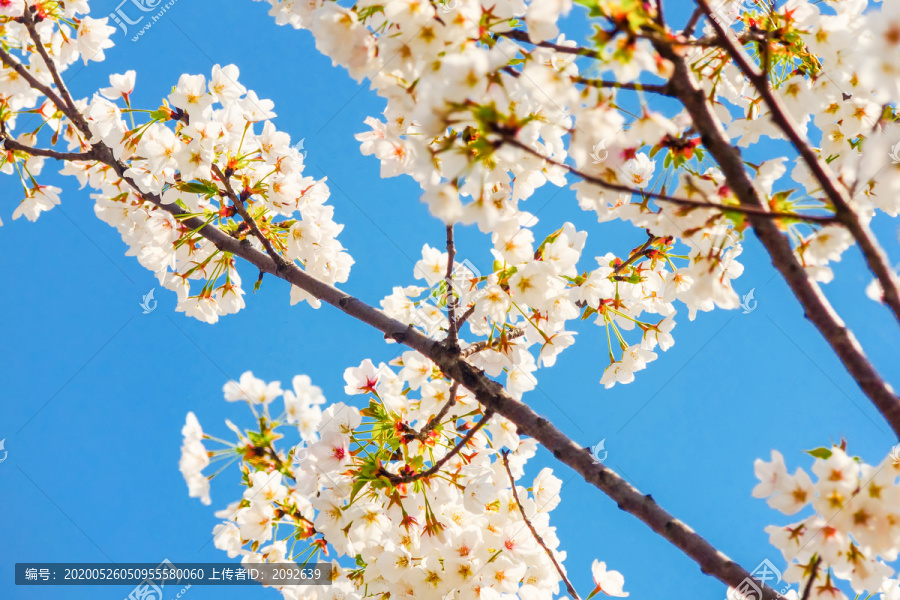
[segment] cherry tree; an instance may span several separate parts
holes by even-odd
[[[274,123],[275,104],[240,84],[239,65],[216,66],[207,74],[183,74],[157,106],[133,107],[136,71],[116,75],[90,98],[74,98],[60,76],[76,62],[102,61],[114,29],[105,18],[90,18],[88,0],[0,0],[0,134],[4,151],[0,171],[21,181],[23,197],[10,216],[34,221],[60,203],[61,188],[39,183],[48,158],[93,191],[95,215],[118,231],[132,256],[177,297],[177,310],[210,324],[245,307],[246,283],[278,278],[290,283],[289,304],[330,305],[406,349],[388,364],[369,359],[345,369],[346,399],[329,402],[309,375],[294,375],[289,388],[247,373],[222,387],[225,401],[248,403],[253,428],[227,423],[230,440],[206,433],[192,412],[187,414],[180,467],[192,496],[211,504],[212,462],[239,460],[244,496],[216,513],[215,546],[242,562],[334,561],[332,586],[284,586],[285,598],[524,598],[628,596],[614,557],[598,557],[593,566],[594,590],[575,590],[549,514],[560,504],[561,482],[548,467],[527,482],[524,467],[539,445],[729,587],[732,598],[777,598],[771,589],[529,407],[526,394],[578,335],[605,338],[609,352],[593,376],[606,388],[649,375],[659,353],[673,348],[676,313],[736,309],[741,303],[732,286],[745,240],[762,245],[810,320],[896,434],[900,434],[900,402],[821,290],[835,277],[830,266],[849,250],[861,252],[872,276],[866,293],[900,320],[899,281],[870,225],[876,213],[900,213],[900,4],[849,0],[695,1],[691,15],[668,15],[661,0],[491,0],[361,0],[353,5],[325,0],[268,0],[275,23],[310,31],[318,50],[384,99],[383,115],[368,117],[357,137],[361,152],[380,161],[382,177],[411,176],[421,187],[421,201],[446,230],[377,308],[334,287],[348,280],[354,261],[339,239],[342,230],[325,182],[304,174],[304,157]],[[867,465],[844,443],[811,451],[812,478],[800,467],[791,476],[779,451],[754,466],[761,483],[751,492],[785,515],[806,511],[803,520],[769,527],[771,543],[785,556],[791,598],[843,598],[848,590],[900,599],[894,562],[900,549],[900,456]],[[543,240],[532,233],[537,220],[522,204],[546,184],[570,187],[579,210],[595,213],[600,224],[620,219],[647,237],[637,248],[613,248],[593,259],[582,256],[588,233],[565,221]],[[454,231],[476,226],[493,244],[489,273],[458,259]],[[581,44],[560,33],[560,18],[570,14],[590,23],[592,34]],[[18,126],[24,114],[40,116],[34,130]],[[666,98],[664,112],[649,107],[654,97]],[[746,158],[749,152],[770,157],[757,165]]]

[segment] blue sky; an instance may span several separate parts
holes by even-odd
[[[330,401],[344,400],[342,372],[366,358],[386,362],[398,353],[376,332],[329,308],[289,307],[287,284],[268,277],[241,313],[209,326],[174,312],[175,299],[125,251],[117,232],[94,217],[92,199],[48,163],[42,182],[64,187],[63,204],[33,223],[9,219],[21,192],[11,177],[0,178],[0,259],[2,334],[0,434],[10,455],[0,466],[0,597],[28,600],[59,598],[102,600],[124,598],[130,587],[25,588],[13,586],[14,562],[220,562],[228,559],[210,543],[215,511],[240,495],[235,469],[213,481],[211,508],[189,498],[177,465],[185,412],[194,410],[208,433],[227,436],[224,419],[250,424],[245,406],[223,402],[221,385],[245,371],[287,384],[294,374],[308,373]],[[598,384],[606,358],[603,331],[589,322],[580,326],[577,345],[562,354],[555,368],[540,371],[539,388],[523,399],[586,447],[606,438],[608,465],[750,570],[766,558],[784,567],[762,528],[789,520],[752,497],[754,459],[780,448],[790,468],[810,465],[802,450],[848,438],[851,452],[877,463],[897,441],[811,325],[755,240],[749,239],[741,260],[748,267],[735,286],[742,295],[754,288],[757,310],[703,313],[692,323],[679,314],[675,346],[629,385],[606,390]],[[278,128],[305,142],[310,173],[328,178],[337,221],[347,225],[339,238],[357,262],[344,289],[375,305],[396,285],[408,285],[423,244],[441,245],[444,229],[418,201],[419,189],[409,178],[380,179],[378,161],[360,155],[353,134],[364,130],[363,118],[381,113],[383,102],[316,52],[310,33],[275,26],[263,3],[180,0],[136,42],[119,32],[105,62],[65,73],[77,98],[106,85],[108,75],[134,68],[138,73],[134,104],[154,109],[183,72],[208,74],[213,64],[238,64],[243,84],[275,102]],[[568,553],[567,567],[582,596],[591,590],[590,564],[596,557],[623,573],[632,598],[724,598],[725,589],[674,548],[542,450],[529,466],[529,477],[551,464],[565,483],[562,503],[551,518]],[[856,251],[848,251],[826,291],[884,376],[899,383],[897,327],[885,309],[866,299],[863,290],[870,279]],[[600,224],[578,209],[572,191],[548,186],[523,205],[541,219],[534,232],[539,240],[567,219],[590,233],[583,260],[611,251],[623,254],[645,240],[643,232],[617,224]],[[488,239],[472,227],[458,232],[458,256],[488,266]],[[259,588],[193,587],[187,598],[278,598],[277,593]],[[895,223],[882,217],[874,222],[895,263],[900,259]],[[155,286],[158,309],[145,316],[137,304]],[[92,1],[94,16],[106,15],[119,1]],[[256,274],[243,268],[245,282]]]

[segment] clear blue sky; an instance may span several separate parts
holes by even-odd
[[[222,400],[222,384],[249,369],[262,378],[288,383],[294,374],[308,373],[330,401],[344,400],[342,371],[366,358],[386,362],[398,352],[377,333],[330,308],[289,307],[288,285],[268,277],[257,295],[248,294],[246,310],[211,327],[174,312],[175,298],[129,256],[116,231],[95,218],[90,196],[48,163],[43,181],[64,187],[63,204],[33,223],[9,218],[21,193],[12,177],[0,178],[0,263],[2,331],[0,433],[10,454],[0,470],[0,598],[113,600],[125,597],[130,587],[16,588],[12,564],[33,561],[199,562],[228,560],[210,543],[215,511],[239,496],[235,469],[213,481],[211,508],[191,499],[177,467],[184,414],[192,409],[210,434],[228,434],[222,420],[249,423],[246,407]],[[801,451],[847,437],[852,452],[875,463],[897,442],[812,327],[758,245],[750,239],[741,258],[748,268],[735,285],[741,294],[755,288],[756,311],[701,313],[694,323],[679,313],[675,345],[631,384],[606,390],[598,384],[606,358],[602,330],[589,322],[580,326],[577,345],[563,353],[555,368],[541,371],[539,388],[523,399],[587,447],[605,438],[611,467],[750,570],[765,558],[784,566],[763,530],[767,524],[790,522],[749,494],[755,483],[752,462],[778,447],[791,467],[810,465]],[[360,155],[352,134],[364,130],[363,118],[381,113],[382,102],[315,51],[310,33],[275,26],[263,2],[180,0],[136,43],[120,33],[105,62],[65,74],[78,97],[107,85],[107,75],[133,68],[138,72],[135,104],[154,109],[183,72],[208,74],[214,63],[239,65],[242,83],[275,102],[278,127],[305,142],[311,173],[328,176],[337,221],[347,225],[339,238],[357,261],[345,290],[375,304],[396,285],[408,285],[423,244],[441,245],[443,228],[418,201],[419,189],[409,178],[380,179],[378,161]],[[562,504],[553,514],[574,583],[585,594],[590,591],[590,562],[597,557],[624,574],[632,598],[724,598],[725,587],[563,465],[556,472],[565,481]],[[863,296],[869,280],[856,251],[848,251],[826,291],[885,376],[900,385],[898,333],[886,310]],[[615,224],[600,225],[579,210],[571,190],[547,187],[523,205],[541,219],[535,233],[539,239],[568,219],[589,232],[585,261],[610,250],[622,254],[643,241],[643,232]],[[279,598],[275,592],[258,588],[193,587],[189,599]],[[470,227],[459,234],[459,257],[487,265],[489,240]],[[898,262],[896,224],[882,217],[874,225]],[[140,298],[155,286],[159,305],[150,315],[141,314]],[[530,477],[554,460],[542,449],[530,465]],[[119,2],[94,0],[93,16],[107,15]],[[244,268],[245,282],[256,275]]]

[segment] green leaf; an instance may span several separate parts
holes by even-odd
[[[832,450],[828,448],[823,447],[819,447],[811,450],[805,450],[804,452],[814,457],[819,458],[824,460],[829,458],[832,454]]]
[[[194,182],[188,182],[177,185],[178,189],[184,192],[210,196],[218,193],[218,187],[210,183]]]
[[[356,496],[362,489],[364,487],[368,484],[368,480],[364,480],[358,479],[354,484],[351,491],[350,499],[350,503],[352,504]]]

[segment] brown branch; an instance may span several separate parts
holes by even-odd
[[[458,332],[459,325],[456,319],[456,310],[458,299],[457,293],[454,287],[453,276],[455,256],[454,231],[454,226],[451,224],[446,226],[446,245],[448,257],[448,261],[445,278],[447,289],[447,305],[449,326],[446,344],[451,351],[459,353]]]
[[[688,38],[692,36],[695,29],[701,18],[704,14],[701,8],[697,7],[694,11],[682,32],[683,36]]]
[[[860,219],[828,167],[815,152],[771,87],[766,71],[759,71],[741,46],[736,43],[728,31],[715,19],[709,18],[722,42],[723,46],[744,75],[753,85],[764,100],[770,111],[770,118],[786,136],[807,165],[834,208],[838,218],[858,243],[869,268],[881,284],[884,294],[884,301],[892,311],[896,319],[900,324],[900,290],[886,254],[868,225]],[[696,0],[709,17],[712,11],[705,0]]]
[[[601,53],[587,48],[576,46],[565,46],[546,41],[538,42],[532,42],[526,31],[516,30],[510,30],[501,32],[495,31],[491,32],[496,35],[523,42],[541,47],[549,48],[561,53],[585,56],[599,60],[603,59]]]
[[[625,82],[621,82],[606,80],[587,78],[580,76],[572,76],[571,80],[575,83],[581,84],[593,87],[619,89],[648,92],[669,96],[672,95],[667,84],[649,84]]]
[[[715,209],[721,212],[733,212],[772,219],[789,219],[826,224],[839,222],[834,217],[797,214],[771,211],[762,206],[727,205],[684,198],[673,197],[663,194],[613,183],[583,172],[565,163],[547,157],[506,133],[500,131],[503,141],[532,154],[544,160],[550,164],[563,168],[588,182],[616,192],[641,195],[646,199],[653,199],[690,207]]]
[[[627,260],[622,262],[614,268],[613,273],[617,274],[644,255],[654,242],[661,238],[655,236],[648,230],[646,230],[649,238],[644,244],[633,252],[631,254]]]
[[[442,421],[449,411],[457,402],[457,395],[459,386],[458,382],[454,381],[449,388],[449,399],[435,416],[431,418],[422,429],[414,434],[414,438],[422,442],[427,438],[429,433],[435,429]]]
[[[237,195],[233,189],[230,182],[230,178],[223,173],[217,164],[212,164],[212,171],[224,184],[226,193],[240,216],[249,227],[254,236],[258,238],[267,252],[277,264],[284,266],[289,262],[276,250],[271,242],[260,230],[255,220],[249,214],[244,204],[243,198]]]
[[[503,344],[504,340],[501,338],[493,341],[485,340],[474,343],[461,352],[461,356],[465,358],[489,348],[495,348]],[[508,341],[525,335],[525,330],[521,328],[512,328],[506,336],[505,340]]]
[[[382,468],[379,471],[379,475],[384,476],[395,485],[399,484],[410,483],[422,479],[426,479],[437,473],[446,463],[463,449],[480,429],[486,424],[495,413],[493,409],[488,406],[479,422],[472,427],[462,439],[459,443],[454,446],[447,454],[433,464],[432,467],[425,471],[409,475],[399,475],[391,473]],[[433,344],[437,344],[429,339]]]
[[[561,53],[587,57],[599,60],[603,60],[602,54],[595,50],[579,46],[566,46],[546,41],[540,42],[532,42],[525,31],[518,30],[499,31],[492,31],[494,35],[505,37],[540,47],[549,48]],[[677,46],[709,48],[722,46],[720,39],[715,35],[694,39],[689,39],[689,32],[674,38],[663,36],[654,31],[644,30],[644,31],[631,34],[638,38],[642,38],[658,43],[670,43]],[[738,40],[745,42],[759,39],[759,35],[754,32],[741,32],[736,34]]]
[[[580,597],[551,550],[542,539],[527,516],[517,494],[516,483],[511,471],[508,460],[509,450],[503,450],[501,455],[505,468],[510,480],[514,500],[518,507],[524,521],[531,532],[538,545],[542,547],[552,562],[558,573],[564,582],[569,594],[576,600],[580,600]]]
[[[475,306],[473,305],[467,309],[465,313],[458,319],[458,328],[461,328],[464,323],[474,314]]]
[[[749,218],[757,236],[768,252],[775,267],[781,274],[804,309],[806,316],[819,330],[862,390],[874,403],[896,434],[900,435],[900,402],[890,386],[881,377],[867,358],[855,337],[836,313],[821,290],[798,261],[789,241],[771,220],[751,213]],[[656,44],[657,52],[673,63],[674,73],[672,79],[673,89],[690,115],[697,130],[703,133],[704,145],[718,163],[731,189],[745,208],[762,209],[764,204],[745,169],[740,151],[734,147],[708,102],[703,88],[697,83],[687,62],[670,45]]]
[[[71,95],[63,82],[55,63],[49,55],[44,46],[39,34],[36,29],[33,13],[37,11],[37,7],[26,7],[23,16],[22,21],[35,45],[38,52],[48,69],[59,92],[61,98],[72,113],[70,117],[75,124],[82,132],[86,136],[90,139],[91,133],[88,124],[84,117],[77,108]]]
[[[817,572],[821,562],[821,557],[817,557],[815,562],[813,565],[811,575],[805,587],[801,600],[809,600],[810,595]]]
[[[657,14],[656,17],[656,22],[665,30],[665,22],[663,6],[663,0],[655,0],[655,5]]]
[[[25,153],[34,156],[49,158],[66,161],[88,161],[97,159],[95,152],[92,150],[80,153],[73,153],[61,152],[50,149],[37,148],[24,145],[9,137],[4,138],[1,137],[3,146],[6,150]]]
[[[67,107],[60,97],[52,89],[41,82],[21,63],[13,57],[4,49],[0,46],[0,60],[4,65],[13,70],[29,83],[32,88],[38,91],[53,102],[56,107],[64,113],[72,112],[59,107]]]

